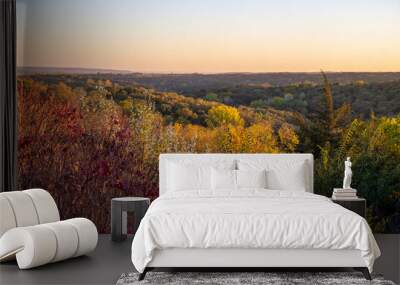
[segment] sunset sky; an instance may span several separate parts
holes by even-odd
[[[400,71],[400,0],[337,0],[333,1],[311,0],[114,0],[17,0],[18,32],[18,66],[73,67],[119,69],[146,72],[172,72],[176,73],[193,72],[213,73],[220,72],[267,72],[298,71],[313,72],[322,69],[328,71]]]

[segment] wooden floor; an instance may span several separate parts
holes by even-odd
[[[80,257],[28,270],[19,270],[17,266],[16,262],[11,262],[0,264],[0,285],[29,284],[101,284],[115,284],[122,273],[131,272],[135,271],[130,258],[130,250],[132,237],[123,242],[118,243],[110,241],[110,235],[100,235],[98,245],[95,251],[87,256]],[[400,284],[400,235],[375,235],[383,256],[376,261],[375,272],[382,274],[388,279]]]
[[[87,256],[83,256],[68,260],[59,262],[28,270],[19,270],[17,266],[16,262],[0,263],[0,285],[27,284],[106,284],[115,284],[122,273],[131,272],[135,270],[130,259],[132,237],[123,242],[118,243],[110,241],[110,235],[100,235],[98,245],[95,251]]]

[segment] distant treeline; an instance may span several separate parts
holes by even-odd
[[[271,87],[244,85],[239,85],[232,88],[225,88],[210,90],[203,90],[193,93],[192,96],[208,100],[221,102],[235,106],[243,105],[255,108],[263,108],[272,107],[279,110],[292,111],[296,111],[305,114],[318,112],[321,99],[321,94],[324,87],[320,83],[319,85],[303,83],[304,84],[292,84],[287,86]],[[332,88],[335,98],[335,108],[345,103],[350,104],[352,108],[352,113],[353,117],[369,118],[370,114],[392,116],[400,112],[400,80],[387,82],[377,83],[367,83],[364,81],[358,81],[348,84],[332,84]]]
[[[276,110],[287,111],[295,111],[304,114],[318,112],[321,99],[321,94],[323,87],[320,74],[314,73],[297,73],[221,74],[212,75],[196,74],[165,75],[155,74],[116,74],[112,73],[106,74],[99,73],[97,74],[37,74],[30,76],[32,79],[50,84],[56,84],[60,82],[64,82],[75,88],[79,87],[86,88],[88,80],[95,82],[110,82],[123,88],[135,86],[170,94],[177,93],[189,97],[199,98],[209,101],[218,102],[236,107],[245,106],[255,109],[262,109],[267,110],[271,107]],[[368,118],[372,112],[378,116],[392,116],[400,113],[400,73],[328,73],[329,79],[332,84],[336,107],[346,103],[351,104],[353,117]]]
[[[24,68],[22,67],[18,69],[20,75],[34,75],[40,74],[55,75],[59,76],[63,74],[69,76],[75,77],[83,74],[83,78],[88,78],[104,80],[108,79],[123,85],[135,82],[139,84],[154,88],[160,91],[184,93],[188,93],[205,89],[230,88],[239,85],[283,86],[294,84],[308,83],[313,84],[320,84],[321,79],[319,72],[310,73],[302,72],[261,73],[237,73],[203,74],[198,73],[186,74],[166,74],[144,73],[127,73],[127,71],[98,70],[92,69],[33,68],[31,67]],[[363,81],[367,83],[378,82],[384,82],[400,80],[400,72],[327,72],[331,83],[347,84],[359,81]]]

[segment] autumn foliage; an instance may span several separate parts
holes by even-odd
[[[108,97],[108,93],[101,90],[94,90],[87,92],[81,89],[74,89],[63,83],[51,86],[27,79],[18,81],[19,137],[19,183],[21,188],[41,187],[50,191],[57,203],[63,218],[82,216],[92,219],[96,224],[101,232],[110,232],[110,202],[112,197],[123,196],[144,196],[155,198],[158,194],[158,155],[164,152],[278,152],[292,149],[299,142],[295,133],[287,124],[276,132],[269,122],[260,122],[245,128],[238,112],[234,107],[217,107],[209,109],[209,117],[213,124],[213,129],[198,125],[177,123],[167,124],[163,116],[155,111],[152,101],[138,100],[129,105],[123,100],[121,105]]]
[[[343,157],[350,155],[354,158],[355,185],[368,200],[370,223],[377,232],[397,232],[400,227],[399,214],[400,140],[400,118],[373,118],[369,121],[351,120],[347,117],[349,105],[335,109],[330,101],[333,94],[325,94],[328,111],[309,117],[293,114],[292,120],[286,119],[286,115],[272,109],[266,112],[246,106],[231,106],[221,103],[186,97],[173,93],[162,93],[140,86],[120,86],[109,80],[101,82],[90,79],[78,86],[60,81],[55,83],[42,83],[27,77],[21,77],[18,82],[19,137],[18,146],[19,185],[21,189],[40,187],[48,190],[55,199],[63,219],[80,216],[89,218],[95,222],[100,232],[106,233],[110,231],[110,199],[119,196],[144,196],[152,198],[158,197],[158,157],[160,153],[173,152],[271,153],[288,152],[314,152],[316,160],[315,188],[317,193],[329,195],[332,188],[340,185]],[[380,181],[378,174],[386,179]]]

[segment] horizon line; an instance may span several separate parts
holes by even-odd
[[[128,73],[151,74],[173,75],[196,74],[207,75],[230,74],[249,74],[284,73],[299,73],[318,74],[322,72],[327,73],[400,73],[400,71],[359,71],[361,70],[353,71],[325,70],[321,69],[317,71],[220,71],[212,72],[190,71],[186,72],[168,71],[145,71],[125,69],[111,68],[84,67],[70,67],[48,66],[22,66],[16,65],[17,68],[32,68],[43,69],[64,69],[68,70],[79,69],[89,71],[93,70],[104,71],[104,73],[109,73],[106,71],[117,73]]]

